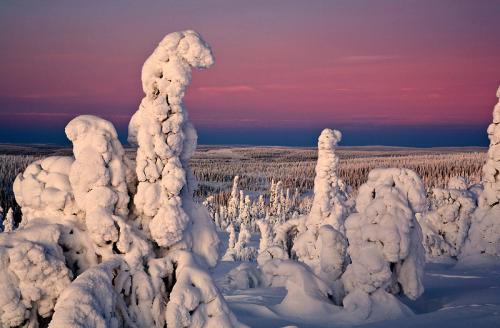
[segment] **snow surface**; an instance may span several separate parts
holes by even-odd
[[[258,264],[254,262],[220,262],[218,266],[211,269],[213,279],[222,292],[231,311],[235,314],[239,321],[251,327],[273,328],[284,327],[344,327],[348,326],[369,327],[441,327],[445,328],[478,327],[498,327],[500,323],[500,259],[485,255],[481,256],[470,256],[452,264],[442,263],[427,263],[422,280],[425,287],[424,293],[416,300],[405,298],[399,298],[397,303],[390,299],[383,300],[391,303],[375,302],[376,306],[372,311],[372,316],[365,321],[355,317],[346,310],[325,301],[320,307],[312,305],[304,295],[295,296],[301,301],[282,304],[288,293],[284,284],[279,287],[266,287],[257,285],[239,288],[227,277],[229,273],[244,263],[246,272],[258,272]],[[395,306],[406,311],[411,310],[411,315],[400,318],[390,318]],[[250,244],[256,248],[259,244],[260,234],[252,234]],[[229,236],[227,232],[218,232],[220,240],[227,246]],[[258,281],[259,277],[255,276],[253,281]]]

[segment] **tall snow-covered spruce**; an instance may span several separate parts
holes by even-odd
[[[316,167],[316,174],[314,182],[314,198],[311,212],[300,219],[301,226],[306,228],[304,232],[299,234],[294,242],[293,248],[299,260],[309,265],[315,273],[327,282],[334,289],[336,302],[339,303],[342,296],[341,286],[339,280],[346,267],[346,255],[347,241],[345,237],[344,221],[347,215],[347,210],[345,204],[347,200],[347,196],[340,187],[340,180],[337,175],[339,157],[335,152],[341,139],[341,134],[338,130],[324,129],[318,140],[318,161]]]
[[[2,327],[14,327],[23,323],[36,328],[39,318],[52,318],[49,327],[85,327],[89,326],[116,327],[168,327],[207,326],[230,327],[239,325],[205,268],[218,264],[220,245],[210,214],[205,207],[193,202],[192,195],[197,185],[188,163],[196,148],[197,134],[182,103],[185,89],[191,78],[191,66],[202,69],[215,63],[210,48],[195,31],[183,31],[167,35],[144,65],[142,75],[145,97],[129,125],[129,141],[138,148],[136,166],[127,158],[111,123],[95,116],[80,116],[71,121],[66,128],[66,134],[73,143],[74,157],[50,157],[33,163],[16,179],[14,190],[18,203],[22,206],[23,220],[19,230],[0,234],[1,284],[10,292],[0,296],[0,321]],[[24,251],[37,256],[23,260],[20,256]],[[37,270],[41,272],[37,277],[29,273]]]

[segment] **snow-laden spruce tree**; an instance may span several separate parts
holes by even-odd
[[[14,230],[15,228],[14,215],[13,210],[11,207],[7,212],[4,219],[3,220],[3,231],[8,232],[10,232]]]
[[[336,289],[336,300],[339,304],[342,295],[341,288],[339,280],[346,267],[346,254],[347,242],[344,236],[345,231],[344,222],[347,213],[345,204],[347,198],[344,192],[340,189],[337,174],[339,158],[335,151],[341,138],[341,133],[336,130],[324,129],[318,140],[318,161],[316,167],[316,175],[314,183],[314,199],[311,211],[308,216],[302,216],[301,223],[307,229],[296,237],[292,249],[299,260],[309,265],[315,273]]]
[[[0,235],[0,271],[5,274],[1,285],[9,285],[9,292],[0,297],[0,319],[3,327],[14,327],[24,322],[35,327],[39,318],[49,318],[56,303],[50,327],[124,326],[139,327],[233,326],[238,324],[205,268],[217,264],[220,245],[213,222],[207,209],[193,202],[192,195],[196,183],[187,163],[196,146],[196,133],[182,104],[184,90],[191,77],[190,65],[201,68],[212,65],[213,59],[209,46],[193,30],[168,34],[145,64],[143,70],[143,84],[146,95],[130,126],[130,140],[139,146],[136,171],[138,182],[137,187],[133,166],[126,158],[111,123],[93,116],[79,116],[67,125],[66,134],[73,143],[74,157],[52,157],[33,163],[16,180],[14,191],[23,212],[23,224],[19,230]],[[30,253],[34,255],[23,262],[19,254]],[[131,195],[134,199],[135,208],[129,213]],[[40,271],[48,278],[37,277],[32,273]],[[75,275],[79,277],[65,289]],[[49,286],[38,286],[46,280]]]
[[[422,183],[416,172],[408,169],[392,168],[380,168],[372,170],[369,174],[367,182],[360,187],[356,202],[356,209],[358,213],[351,214],[345,222],[347,239],[349,243],[348,252],[352,261],[341,278],[347,295],[343,301],[344,306],[349,312],[353,312],[362,318],[368,318],[372,310],[372,303],[385,302],[393,297],[387,293],[407,295],[410,299],[415,299],[423,293],[424,256],[421,228],[414,214],[425,210],[426,200],[426,194]],[[396,307],[394,315],[405,315],[406,311]]]
[[[494,108],[493,115],[493,122],[489,126],[487,130],[490,144],[486,162],[483,168],[483,181],[484,189],[478,200],[478,208],[475,213],[475,220],[471,225],[466,243],[463,250],[463,255],[480,254],[484,253],[493,256],[500,256],[500,173],[500,100]],[[496,95],[500,99],[500,86]]]
[[[230,198],[228,202],[227,216],[228,216],[227,220],[228,224],[231,223],[237,226],[234,226],[234,228],[239,229],[239,225],[237,224],[237,220],[239,216],[239,213],[240,201],[244,201],[239,199],[239,191],[238,186],[239,176],[235,176],[233,182],[233,187],[232,189]]]
[[[431,194],[431,206],[430,211],[426,212],[419,220],[422,229],[423,237],[423,244],[426,251],[426,259],[432,261],[446,261],[450,259],[457,259],[468,235],[470,225],[473,220],[477,200],[475,194],[467,189],[467,181],[462,177],[458,176],[449,180],[448,189],[434,188]]]

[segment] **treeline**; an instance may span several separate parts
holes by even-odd
[[[317,150],[271,147],[252,147],[209,151],[199,150],[190,162],[191,167],[200,185],[194,196],[201,200],[213,195],[213,203],[227,205],[229,200],[234,176],[239,175],[239,187],[255,199],[261,194],[266,200],[270,198],[269,191],[272,180],[281,181],[284,189],[297,190],[303,195],[313,188],[317,155]],[[486,153],[475,152],[410,154],[391,156],[385,153],[370,151],[351,151],[349,152],[339,152],[341,159],[339,166],[338,176],[356,192],[359,186],[366,181],[369,172],[376,167],[405,167],[416,171],[421,178],[427,190],[437,187],[444,188],[451,177],[460,175],[466,178],[469,184],[481,182],[481,169],[486,159]],[[0,204],[5,210],[13,207],[17,223],[20,218],[20,211],[14,199],[12,188],[15,177],[31,163],[42,157],[29,155],[0,155]],[[130,151],[126,154],[131,158],[135,158],[135,154]]]
[[[313,188],[316,160],[279,162],[275,161],[244,161],[208,160],[195,158],[190,164],[199,183],[199,187],[195,195],[201,199],[211,195],[222,201],[227,201],[234,176],[239,175],[239,185],[242,190],[263,194],[265,198],[269,198],[269,187],[273,179],[283,183],[283,188],[298,189],[302,194]],[[467,179],[469,184],[479,183],[481,179],[481,169],[486,159],[486,153],[471,152],[469,153],[418,154],[399,156],[382,156],[342,158],[339,165],[338,176],[354,189],[354,193],[366,181],[368,174],[372,169],[380,167],[389,167],[408,168],[416,171],[421,178],[427,190],[437,187],[444,188],[451,177],[459,175]]]

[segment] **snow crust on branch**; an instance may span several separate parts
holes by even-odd
[[[415,299],[422,294],[424,289],[422,283],[424,263],[424,252],[422,244],[422,232],[414,213],[423,211],[426,203],[426,192],[420,179],[414,171],[408,169],[390,168],[373,169],[369,174],[367,182],[360,187],[359,194],[356,199],[356,208],[359,212],[349,216],[346,221],[346,232],[349,243],[348,251],[352,262],[347,268],[341,279],[348,294],[344,299],[344,306],[349,312],[353,312],[365,319],[371,315],[371,295],[380,289],[382,293],[389,292],[394,294],[403,293],[411,299]]]

